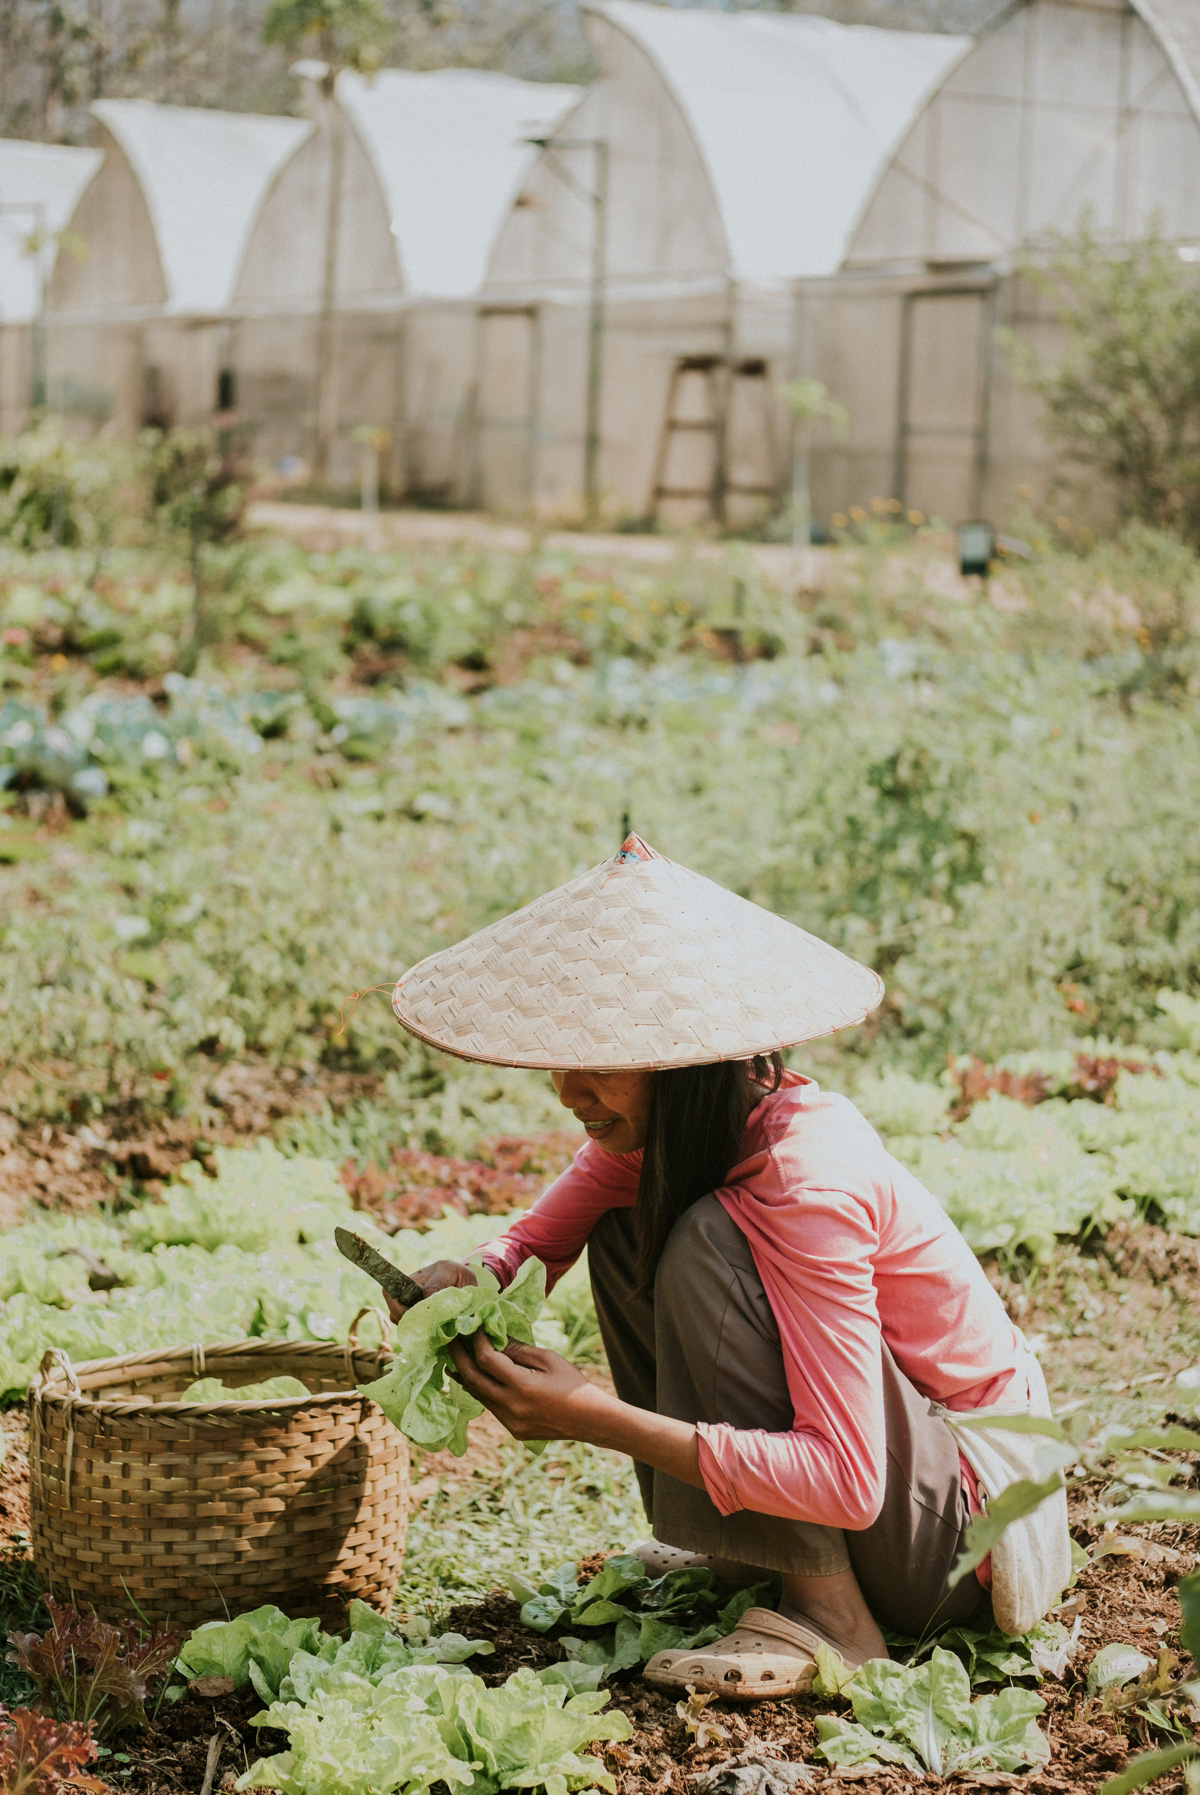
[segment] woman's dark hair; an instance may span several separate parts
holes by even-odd
[[[654,1074],[635,1214],[637,1218],[639,1295],[651,1294],[657,1267],[668,1237],[677,1220],[694,1203],[723,1184],[730,1169],[738,1162],[746,1122],[759,1097],[756,1085],[777,1091],[784,1075],[781,1055],[775,1053],[748,1061],[723,1062],[663,1070]]]

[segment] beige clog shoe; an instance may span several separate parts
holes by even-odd
[[[853,1670],[864,1661],[847,1654],[808,1627],[766,1609],[755,1607],[748,1609],[730,1635],[692,1652],[670,1649],[659,1652],[648,1661],[643,1672],[646,1682],[663,1690],[683,1692],[689,1687],[733,1701],[745,1701],[789,1696],[810,1691],[817,1670],[816,1650],[825,1643]]]

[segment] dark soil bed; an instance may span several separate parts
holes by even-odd
[[[1048,1677],[1040,1687],[1048,1708],[1041,1721],[1054,1750],[1046,1770],[1027,1778],[985,1777],[955,1787],[1020,1785],[1035,1795],[1091,1795],[1136,1752],[1167,1741],[1152,1737],[1141,1720],[1105,1714],[1086,1700],[1083,1681],[1087,1666],[1101,1645],[1121,1640],[1154,1655],[1162,1644],[1177,1650],[1180,1613],[1174,1585],[1196,1562],[1198,1530],[1164,1525],[1124,1530],[1124,1549],[1098,1558],[1083,1571],[1063,1616],[1082,1620],[1078,1653],[1063,1682]],[[698,1751],[691,1743],[672,1699],[645,1687],[634,1672],[615,1679],[612,1702],[628,1714],[635,1728],[632,1740],[606,1748],[605,1765],[617,1779],[619,1795],[690,1795],[692,1777],[754,1741],[765,1742],[793,1761],[808,1761],[816,1744],[815,1717],[833,1704],[809,1697],[719,1707],[715,1712],[728,1740]],[[98,1768],[129,1795],[166,1795],[169,1790],[199,1791],[213,1738],[221,1742],[213,1789],[228,1791],[253,1757],[285,1748],[284,1735],[253,1730],[248,1719],[262,1707],[256,1696],[205,1699],[189,1694],[174,1705],[164,1705],[153,1727],[119,1746],[128,1758],[107,1757]],[[453,1609],[449,1624],[473,1637],[491,1639],[496,1655],[478,1662],[477,1672],[491,1685],[522,1666],[538,1669],[560,1656],[556,1641],[521,1626],[517,1604],[498,1591],[481,1603]],[[813,1766],[814,1785],[860,1782],[864,1795],[910,1787],[919,1780],[905,1770],[865,1776]],[[1156,1786],[1166,1795],[1183,1784],[1173,1775]],[[941,1780],[930,1777],[923,1785],[934,1790]],[[1080,1527],[1085,1544],[1097,1541]]]

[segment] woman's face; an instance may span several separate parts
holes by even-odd
[[[649,1071],[605,1072],[571,1070],[551,1073],[553,1084],[562,1104],[571,1110],[600,1147],[612,1153],[627,1153],[644,1147],[654,1073]]]

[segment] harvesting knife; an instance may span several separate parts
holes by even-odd
[[[375,1280],[386,1294],[405,1307],[410,1307],[422,1301],[426,1294],[414,1280],[386,1259],[359,1235],[340,1226],[333,1231],[336,1245],[344,1257]]]

